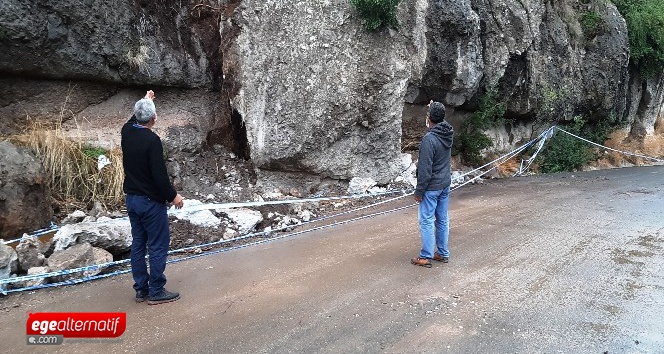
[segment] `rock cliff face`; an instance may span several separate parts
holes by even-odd
[[[645,135],[652,134],[657,130],[661,131],[664,127],[662,125],[664,117],[664,73],[648,79],[641,79],[638,72],[632,72],[629,84],[629,91],[626,99],[627,105],[626,116],[628,121],[632,122],[631,127],[630,134],[632,138],[642,139]]]
[[[399,175],[402,126],[412,121],[422,128],[422,105],[435,98],[449,105],[450,121],[459,122],[477,109],[479,100],[489,88],[498,88],[499,97],[508,102],[508,116],[517,120],[515,125],[494,131],[498,148],[507,148],[532,134],[534,121],[564,120],[580,113],[595,120],[609,119],[632,123],[634,134],[652,133],[661,110],[664,93],[662,76],[644,81],[628,68],[629,54],[625,21],[609,1],[482,0],[403,0],[399,6],[399,29],[366,32],[357,13],[346,0],[207,0],[163,1],[129,0],[82,1],[10,0],[1,3],[0,9],[0,70],[0,129],[9,132],[27,117],[62,117],[91,122],[91,129],[109,128],[114,136],[130,110],[131,104],[147,86],[167,95],[157,96],[162,128],[177,128],[173,145],[187,135],[187,148],[220,143],[251,159],[259,170],[293,172],[342,179],[367,176],[384,183]],[[580,25],[588,13],[598,20],[592,25]]]
[[[53,216],[49,191],[47,185],[47,177],[38,159],[30,152],[23,148],[19,148],[8,142],[0,142],[0,239],[11,239],[20,237],[25,232],[29,232],[48,226]]]
[[[628,48],[626,24],[613,5],[607,2],[583,5],[576,1],[530,1],[444,0],[430,2],[428,7],[426,42],[427,59],[420,78],[410,81],[409,94],[405,99],[410,103],[423,103],[431,99],[440,100],[453,107],[458,107],[455,114],[466,115],[476,109],[478,98],[489,88],[496,87],[499,92],[499,99],[508,101],[508,117],[520,119],[519,128],[502,135],[498,131],[494,134],[498,147],[506,147],[523,137],[529,137],[531,129],[521,129],[523,123],[531,123],[536,118],[548,120],[571,119],[573,114],[583,113],[596,119],[619,118],[624,115],[628,73]],[[579,24],[584,12],[592,12],[600,17],[596,28],[585,29]]]
[[[156,89],[162,134],[170,136],[173,127],[178,137],[184,128],[199,141],[193,144],[200,147],[213,123],[224,129],[231,127],[228,121],[220,123],[218,117],[225,114],[217,91],[221,83],[219,16],[209,11],[198,1],[129,1],[119,0],[97,1],[20,1],[8,0],[0,5],[0,61],[0,130],[6,133],[17,132],[28,118],[69,123],[65,128],[79,130],[76,134],[101,146],[117,145],[119,127],[131,114],[132,103],[143,95],[146,88]]]
[[[198,13],[193,1],[151,1],[145,0],[129,1],[117,0],[95,1],[56,1],[40,0],[30,1],[6,0],[0,8],[0,19],[2,26],[0,41],[4,50],[0,52],[0,67],[5,74],[46,78],[103,81],[128,85],[150,85],[186,87],[211,87],[220,68],[215,56],[219,46],[218,20],[207,12]]]
[[[238,66],[236,79],[242,86],[231,99],[233,107],[245,118],[252,161],[260,168],[271,170],[304,171],[340,179],[348,179],[354,176],[371,177],[380,182],[388,182],[399,173],[401,114],[405,92],[411,72],[411,55],[408,51],[407,29],[370,33],[363,29],[346,0],[311,2],[262,1],[244,0],[233,18],[240,31],[233,48]],[[413,15],[405,12],[404,17]]]

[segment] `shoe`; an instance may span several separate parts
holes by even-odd
[[[432,266],[431,262],[428,259],[424,258],[416,257],[418,258],[412,258],[411,261],[412,264],[415,265],[421,266],[427,268],[431,268]]]
[[[449,257],[444,257],[440,256],[437,252],[434,255],[433,260],[434,260],[445,263],[449,263]]]
[[[146,301],[148,298],[148,291],[144,290],[139,290],[135,292],[137,293],[136,294],[135,300],[138,304],[139,303]]]
[[[156,305],[170,302],[178,300],[180,298],[179,293],[175,292],[170,292],[165,289],[163,289],[158,295],[149,297],[147,303],[148,301],[148,305]]]

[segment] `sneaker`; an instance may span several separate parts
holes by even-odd
[[[158,295],[154,296],[150,296],[148,299],[148,305],[156,305],[170,302],[178,300],[180,298],[179,293],[175,292],[170,292],[165,289],[163,289]]]
[[[139,290],[135,292],[137,293],[136,294],[135,300],[138,304],[139,303],[146,301],[148,298],[148,291],[144,290]]]
[[[444,257],[440,256],[437,252],[434,255],[433,260],[434,260],[445,263],[449,263],[449,257]]]
[[[416,258],[411,259],[411,263],[414,265],[422,266],[427,268],[431,268],[432,266],[431,262],[427,259],[418,257]]]

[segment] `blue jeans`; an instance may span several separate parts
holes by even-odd
[[[164,274],[169,246],[170,239],[169,228],[169,222],[166,204],[154,201],[146,196],[141,196],[128,194],[125,199],[132,232],[131,259],[132,273],[135,283],[133,287],[138,291],[149,291],[149,296],[156,296],[162,291],[166,282],[166,278]],[[145,258],[147,250],[149,254],[149,260],[150,270],[149,274]]]
[[[419,223],[422,241],[422,247],[419,257],[429,259],[433,258],[435,249],[443,257],[450,257],[448,246],[449,229],[448,208],[450,189],[448,186],[446,189],[435,191],[425,191],[422,201],[419,204]]]

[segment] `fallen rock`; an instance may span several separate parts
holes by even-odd
[[[183,209],[176,209],[174,206],[170,208],[169,212],[178,219],[189,221],[191,224],[202,227],[217,227],[221,224],[221,220],[215,216],[210,210],[188,211],[186,209],[204,204],[198,200],[192,199],[185,199]]]
[[[88,215],[97,218],[102,216],[106,216],[108,215],[108,211],[106,209],[99,201],[95,201],[94,204],[93,208],[88,212]]]
[[[308,210],[304,210],[300,212],[302,213],[298,213],[298,217],[300,217],[304,222],[308,222],[313,218],[311,217],[315,217],[315,214]]]
[[[453,171],[451,174],[451,186],[454,187],[464,183],[465,182],[465,178],[460,171]]]
[[[103,249],[95,247],[92,248],[93,254],[93,264],[101,264],[113,262],[113,255],[109,252]]]
[[[16,273],[18,270],[18,256],[15,250],[11,247],[0,243],[0,279],[4,279],[9,277],[12,273]]]
[[[286,215],[281,220],[278,224],[275,230],[284,230],[289,231],[293,229],[293,227],[302,223],[299,219]]]
[[[93,216],[87,216],[80,222],[85,223],[91,223],[97,221],[97,218]]]
[[[77,210],[67,215],[61,222],[61,224],[66,225],[64,224],[80,223],[87,215],[86,213],[80,210]]]
[[[43,277],[41,278],[37,278],[13,283],[12,286],[14,288],[23,288],[43,285],[48,283],[48,277]],[[48,267],[33,267],[27,270],[27,275],[32,275],[45,274],[51,271]]]
[[[405,182],[414,187],[417,185],[416,172],[417,167],[415,163],[413,163],[411,154],[401,154],[401,161],[400,168],[402,172],[394,181],[397,182]]]
[[[231,239],[236,237],[240,234],[235,230],[231,229],[227,229],[224,233],[222,237],[225,240]]]
[[[42,242],[37,238],[31,238],[29,239],[23,239],[16,247],[16,251],[18,256],[19,266],[20,270],[26,271],[34,267],[40,267],[43,265],[46,258],[44,252],[49,249],[49,245]]]
[[[89,242],[92,246],[104,249],[115,255],[119,255],[130,250],[132,239],[130,223],[128,219],[113,219],[102,217],[95,222],[72,224],[66,225],[60,228],[53,238],[56,251],[64,250],[75,244]]]
[[[47,260],[47,264],[50,270],[54,272],[71,269],[106,263],[112,261],[113,257],[110,253],[102,249],[94,247],[88,242],[75,245],[64,250],[55,251]],[[93,268],[80,272],[52,277],[48,280],[55,282],[92,276],[101,273],[102,268]]]
[[[225,213],[233,223],[237,225],[239,233],[242,235],[247,234],[253,231],[259,223],[263,221],[263,217],[261,212],[255,210],[243,208],[239,208],[237,209],[229,209],[217,210],[217,212]]]
[[[351,180],[348,187],[348,192],[351,194],[362,194],[367,193],[368,190],[375,186],[376,186],[377,182],[370,178],[353,177]]]

